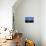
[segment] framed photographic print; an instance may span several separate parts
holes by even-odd
[[[34,23],[34,17],[25,17],[25,23]]]

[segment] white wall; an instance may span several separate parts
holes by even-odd
[[[12,28],[12,8],[13,4],[17,1],[15,0],[0,0],[0,27],[6,27],[10,29]]]
[[[17,3],[16,5],[14,5],[13,9],[14,7],[13,11],[14,9],[15,22],[15,26],[18,31],[23,33],[25,38],[28,37],[26,38],[31,39],[35,41],[36,45],[37,46],[42,46],[40,45],[41,43],[41,0],[23,0],[21,4],[16,7]],[[34,18],[34,23],[25,23],[25,17],[27,17],[28,16],[33,16]]]
[[[42,14],[41,19],[42,19],[41,22],[41,28],[42,26],[41,34],[42,42],[42,46],[46,46],[46,0],[42,0],[41,3],[42,4],[41,7],[41,16]]]

